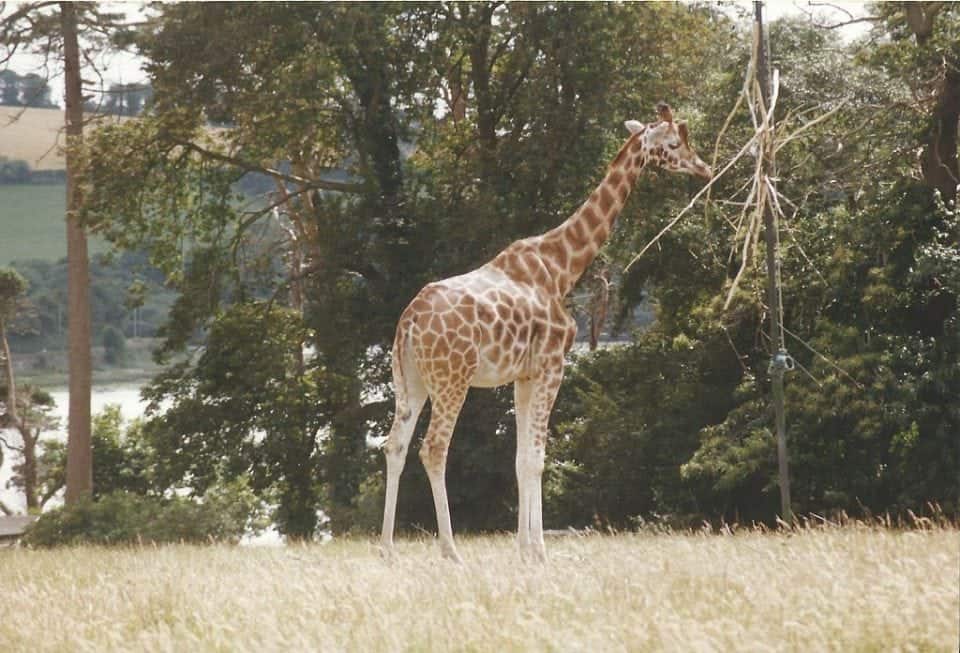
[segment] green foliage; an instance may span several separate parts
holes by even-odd
[[[245,534],[263,528],[262,507],[254,494],[243,482],[210,488],[199,500],[176,496],[167,498],[117,491],[93,499],[85,498],[73,504],[45,512],[28,530],[24,538],[24,544],[37,547],[67,546],[85,544],[110,545],[126,545],[180,543],[236,542]]]
[[[11,160],[6,157],[0,156],[0,185],[13,184],[24,184],[30,182],[30,166],[26,161],[20,160]]]
[[[15,106],[40,107],[44,108],[57,106],[51,101],[51,91],[47,79],[43,76],[33,72],[22,75],[6,68],[0,74],[0,105]]]
[[[156,482],[162,487],[188,487],[192,493],[201,493],[220,482],[249,477],[252,489],[280,505],[275,517],[282,533],[305,538],[315,534],[320,503],[320,447],[324,432],[334,417],[333,409],[351,382],[317,365],[302,363],[302,348],[308,333],[301,319],[295,312],[263,302],[235,304],[218,316],[211,326],[203,352],[196,361],[172,366],[143,391],[154,405],[170,401],[170,407],[144,424],[143,436],[155,455]]]
[[[104,338],[113,338],[113,348],[107,355],[119,353],[117,335],[134,336],[131,312],[133,308],[127,300],[128,287],[139,284],[141,306],[137,314],[137,336],[156,336],[176,295],[161,286],[162,276],[148,265],[142,255],[127,253],[109,260],[98,257],[90,265],[92,325],[94,332],[100,334],[100,344],[106,345]],[[16,268],[31,284],[27,295],[32,311],[21,320],[23,333],[17,335],[13,342],[18,351],[36,351],[61,348],[67,327],[66,284],[67,267],[65,259],[55,261],[31,260],[17,260]],[[106,336],[107,330],[112,330],[114,335]]]
[[[516,238],[552,227],[586,197],[623,137],[622,120],[647,117],[659,98],[674,103],[706,159],[743,84],[749,31],[705,7],[664,4],[178,4],[161,7],[156,23],[137,37],[157,91],[152,112],[140,120],[98,130],[89,141],[85,220],[118,247],[143,250],[179,295],[164,330],[163,359],[202,335],[207,344],[195,359],[169,368],[147,391],[155,404],[170,400],[174,408],[145,425],[144,437],[156,453],[158,486],[189,486],[196,492],[227,479],[247,477],[259,496],[275,498],[284,532],[307,536],[316,529],[316,509],[322,505],[335,531],[376,527],[383,460],[367,443],[390,428],[389,350],[396,318],[423,282],[467,271]],[[787,380],[789,438],[798,511],[916,509],[931,500],[956,508],[958,355],[956,215],[916,178],[915,151],[929,142],[929,103],[915,103],[919,72],[954,51],[957,11],[938,13],[935,33],[921,44],[903,30],[902,4],[880,7],[888,40],[850,45],[799,20],[771,25],[773,60],[783,80],[777,116],[781,138],[805,129],[776,153],[786,218],[782,225],[783,293],[789,349],[802,369]],[[613,285],[623,318],[644,301],[656,304],[656,325],[625,347],[582,356],[571,369],[556,408],[545,489],[549,523],[628,526],[634,516],[658,516],[681,523],[707,517],[773,520],[776,474],[771,432],[762,246],[754,252],[729,310],[720,301],[742,261],[737,235],[743,181],[755,164],[748,156],[717,182],[704,216],[682,221]],[[459,422],[447,476],[456,528],[505,529],[514,521],[513,431],[510,390],[472,392]],[[622,268],[698,188],[694,180],[650,173],[640,181],[603,256],[613,270]],[[399,524],[431,527],[434,508],[421,469],[412,463],[402,481]],[[276,193],[241,207],[236,183],[252,170],[272,175]],[[717,162],[734,154],[754,129],[742,110],[716,142]],[[302,292],[294,310],[279,308],[294,285]],[[279,217],[270,210],[284,192],[292,195]],[[830,120],[810,122],[832,109]]]
[[[103,330],[102,337],[102,341],[105,352],[105,359],[107,364],[116,366],[121,364],[125,361],[126,355],[126,339],[121,331],[112,326],[108,326]]]
[[[0,268],[0,320],[5,321],[11,320],[15,315],[22,299],[22,295],[27,291],[29,284],[25,278],[13,268]]]

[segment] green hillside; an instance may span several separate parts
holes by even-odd
[[[27,185],[0,185],[0,265],[8,265],[15,260],[36,259],[54,261],[66,257],[66,242],[64,221],[65,201],[65,185]],[[106,251],[106,245],[97,239],[90,239],[90,254]]]

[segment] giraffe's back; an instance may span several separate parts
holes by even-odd
[[[570,326],[565,315],[558,316],[547,298],[532,285],[514,279],[489,264],[466,274],[429,284],[420,291],[404,312],[398,328],[407,331],[417,369],[432,394],[450,383],[482,387],[496,387],[531,375],[547,341],[561,324],[565,332]]]

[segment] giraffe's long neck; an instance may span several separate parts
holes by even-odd
[[[540,250],[541,257],[551,264],[560,294],[565,296],[594,259],[609,235],[615,220],[620,213],[646,161],[643,151],[642,132],[633,135],[623,146],[611,163],[605,177],[579,209],[559,226],[543,235]]]

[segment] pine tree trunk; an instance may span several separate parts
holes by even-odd
[[[90,404],[92,376],[88,254],[86,234],[80,222],[79,211],[82,201],[75,150],[82,144],[83,130],[82,98],[76,5],[64,1],[60,6],[65,68],[66,176],[67,197],[66,212],[68,275],[68,328],[69,394],[67,459],[65,500],[69,505],[92,492],[91,408]]]

